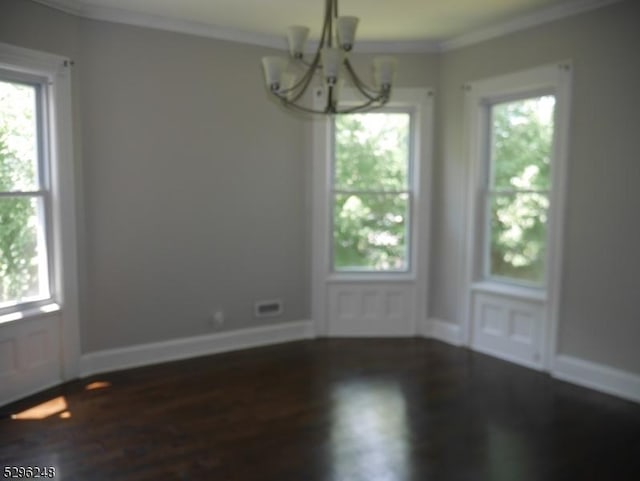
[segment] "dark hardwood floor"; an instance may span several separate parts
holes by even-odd
[[[640,481],[640,406],[551,379],[547,375],[431,340],[337,340],[297,342],[118,372],[70,383],[0,409],[0,466],[54,466],[57,480],[375,481],[425,480],[566,481]],[[38,411],[25,411],[48,400]]]

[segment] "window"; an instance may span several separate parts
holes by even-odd
[[[49,235],[47,228],[49,205],[46,124],[43,80],[0,70],[0,311],[14,306],[50,298],[49,266],[47,242]]]
[[[485,195],[486,208],[485,225],[485,275],[489,277],[540,286],[544,283],[546,271],[547,230],[551,185],[551,166],[554,120],[555,95],[543,95],[496,103],[490,106],[489,137],[489,165]]]
[[[556,337],[561,295],[562,259],[570,113],[571,65],[568,61],[540,66],[495,77],[475,81],[465,86],[466,131],[470,169],[468,202],[467,249],[465,253],[465,280],[467,288],[463,300],[463,342],[478,350],[538,369],[550,369],[556,350]]]
[[[333,124],[334,154],[331,195],[332,207],[332,271],[337,272],[405,272],[410,271],[411,207],[413,194],[411,184],[411,114],[407,112],[385,112],[378,112],[336,116]]]
[[[551,312],[557,312],[561,271],[567,167],[571,80],[571,66],[569,62],[541,66],[496,77],[475,81],[465,86],[466,132],[470,165],[465,281],[471,291],[513,296],[538,302],[547,298]]]

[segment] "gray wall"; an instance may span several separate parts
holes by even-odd
[[[397,87],[428,88],[426,87],[437,89],[439,80],[440,62],[440,55],[436,54],[431,54],[417,53],[415,54],[395,54],[391,55],[397,60],[397,69],[394,83]],[[355,69],[362,76],[364,80],[373,82],[372,78],[374,54],[356,54],[352,60]]]
[[[640,303],[638,297],[640,262],[640,223],[637,209],[640,204],[640,143],[637,138],[640,131],[640,54],[640,4],[628,1],[619,4],[447,53],[442,56],[438,124],[440,144],[436,162],[434,242],[431,282],[432,317],[459,322],[465,293],[461,288],[465,191],[468,166],[463,154],[463,83],[566,59],[572,59],[574,68],[565,241],[559,337],[559,352],[640,373]]]
[[[86,351],[200,334],[210,331],[207,321],[212,309],[221,306],[226,314],[225,330],[274,322],[252,320],[254,300],[280,298],[285,302],[285,315],[278,321],[301,320],[308,316],[304,207],[305,195],[303,124],[274,108],[265,95],[261,79],[260,58],[269,52],[261,48],[103,22],[83,21],[81,31],[80,69],[88,243],[87,262],[90,325],[83,336]]]

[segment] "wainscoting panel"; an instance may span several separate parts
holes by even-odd
[[[27,319],[21,319],[0,325],[0,405],[8,403],[14,400],[62,382],[61,369],[61,354],[60,321],[58,313],[51,315],[45,315]]]
[[[535,301],[523,300],[493,294],[474,292],[473,296],[472,311],[472,348],[479,351],[517,363],[538,369],[542,368],[541,348],[544,308],[544,303]]]
[[[415,286],[411,283],[398,282],[390,283],[363,283],[335,282],[328,285],[329,336],[364,337],[399,336],[414,336],[416,331]]]

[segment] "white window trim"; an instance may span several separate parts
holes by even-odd
[[[324,239],[330,250],[324,254],[325,259],[323,270],[327,279],[331,281],[361,281],[365,282],[376,281],[414,281],[420,268],[418,248],[420,221],[428,223],[428,213],[421,212],[423,193],[431,191],[422,181],[426,175],[431,180],[431,159],[425,162],[425,146],[431,145],[431,138],[426,138],[428,133],[424,127],[431,125],[432,110],[431,106],[432,90],[401,88],[394,91],[390,102],[384,107],[376,109],[370,112],[410,113],[411,119],[409,174],[409,183],[408,187],[410,219],[408,227],[410,231],[409,249],[407,253],[408,269],[383,271],[364,270],[360,272],[353,270],[337,271],[332,268],[332,252],[331,209],[329,205],[323,214],[326,218],[326,226],[323,236],[329,236]],[[327,200],[331,201],[333,186],[333,154],[331,150],[333,143],[333,129],[329,119],[315,121],[314,140],[318,140],[318,144],[314,144],[314,154],[325,166],[323,186]],[[341,105],[357,104],[361,100],[355,89],[345,89],[341,96]],[[316,98],[316,102],[323,104],[322,89]],[[324,145],[318,145],[323,142],[318,139],[324,139]]]
[[[53,304],[54,290],[52,274],[52,256],[50,250],[52,244],[51,197],[49,137],[50,139],[49,124],[48,78],[39,75],[35,75],[14,69],[8,70],[0,67],[0,76],[3,81],[14,82],[32,87],[35,91],[37,126],[37,135],[35,140],[37,144],[37,174],[38,182],[35,188],[28,190],[17,189],[0,192],[0,196],[11,198],[20,197],[30,199],[38,199],[42,206],[37,211],[40,221],[44,226],[44,232],[37,232],[44,235],[45,252],[37,251],[43,263],[42,257],[46,258],[45,274],[48,291],[46,295],[33,296],[29,299],[22,299],[14,304],[10,303],[0,309],[0,323],[14,319],[16,311],[21,314],[18,318],[25,316],[24,312],[38,312],[39,308]]]
[[[560,302],[563,255],[564,222],[566,197],[572,67],[570,60],[556,63],[470,83],[465,86],[465,137],[467,141],[467,157],[469,161],[469,174],[467,208],[466,243],[463,278],[465,283],[460,291],[463,307],[463,345],[471,345],[471,291],[497,293],[527,300],[546,301],[546,318],[542,345],[543,369],[552,370],[557,350],[557,334]],[[485,186],[487,135],[487,105],[506,100],[534,95],[541,93],[553,93],[556,98],[555,112],[553,158],[551,168],[551,185],[545,289],[483,279],[483,253],[484,246],[481,222],[485,219],[481,192]]]
[[[74,151],[72,134],[71,85],[71,61],[65,57],[0,43],[0,69],[46,78],[48,89],[46,97],[48,118],[50,191],[49,250],[51,272],[51,301],[45,305],[37,307],[30,305],[21,310],[19,306],[5,317],[7,322],[60,311],[61,325],[63,379],[72,379],[78,376],[80,351],[77,242]]]
[[[434,91],[430,88],[395,88],[388,106],[392,109],[402,109],[414,112],[413,122],[416,134],[413,145],[413,204],[412,208],[411,269],[405,272],[371,272],[355,273],[351,272],[337,273],[332,271],[329,247],[332,235],[328,199],[331,188],[332,165],[329,148],[333,139],[329,118],[315,118],[312,122],[312,133],[311,206],[319,206],[312,209],[311,230],[312,274],[311,289],[311,304],[312,318],[317,321],[325,319],[327,282],[355,282],[374,283],[397,282],[415,283],[417,292],[425,294],[416,313],[418,319],[426,319],[428,308],[428,288],[430,249],[430,238],[433,142],[433,107]],[[340,101],[358,101],[357,90],[344,88]],[[316,107],[324,105],[324,90],[318,87],[313,93]],[[317,325],[318,333],[326,333],[326,326]]]
[[[492,154],[487,154],[492,147],[490,137],[492,128],[491,123],[491,108],[496,105],[505,102],[524,100],[522,93],[518,94],[484,98],[483,102],[486,106],[483,113],[487,115],[483,120],[482,126],[484,133],[481,138],[482,150],[487,157],[482,159],[481,171],[484,208],[483,219],[478,219],[482,222],[484,230],[482,237],[482,258],[477,261],[481,263],[480,285],[503,285],[521,290],[524,298],[546,297],[546,277],[541,283],[498,275],[490,273],[490,248],[491,238],[488,226],[490,213],[489,198],[499,192],[505,194],[517,194],[526,192],[522,189],[497,189],[492,185],[494,164],[492,160]],[[554,90],[546,90],[542,91],[533,91],[525,93],[527,98],[534,98],[540,96],[555,95]],[[536,192],[546,196],[551,201],[552,186],[547,189],[532,189],[527,192]],[[480,228],[480,221],[477,228]],[[545,270],[549,267],[545,265]]]
[[[339,281],[345,279],[358,280],[383,276],[391,280],[404,277],[415,279],[414,256],[415,251],[414,247],[415,193],[417,187],[415,168],[417,163],[415,145],[418,141],[416,133],[416,109],[407,107],[384,106],[369,113],[393,113],[408,114],[410,118],[409,129],[409,147],[407,168],[408,176],[405,190],[394,192],[399,195],[406,194],[408,198],[408,206],[409,222],[406,223],[405,228],[408,234],[407,239],[406,259],[407,267],[403,269],[393,269],[378,271],[371,269],[364,268],[360,270],[355,268],[349,268],[342,270],[335,269],[333,233],[332,229],[329,245],[330,252],[329,257],[331,271],[328,279]],[[336,193],[342,192],[335,188],[335,153],[332,149],[330,158],[330,170],[328,186],[329,210],[330,219],[329,223],[333,228],[333,220],[334,214],[333,209]],[[331,122],[330,128],[331,146],[335,150],[335,123]],[[383,194],[395,194],[393,192],[373,189],[369,192]],[[353,192],[366,192],[357,189]],[[350,105],[348,100],[342,104]],[[349,97],[355,95],[350,91]]]

